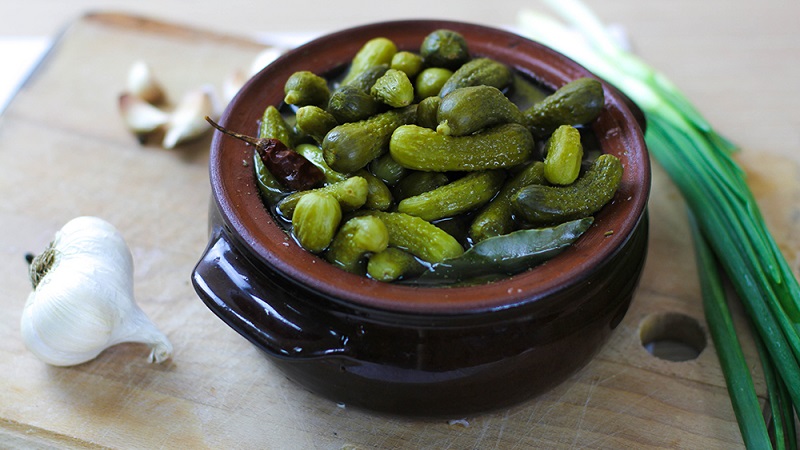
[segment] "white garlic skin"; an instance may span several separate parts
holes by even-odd
[[[99,218],[85,216],[70,220],[56,235],[51,247],[54,252],[52,264],[28,297],[21,320],[21,333],[26,347],[45,363],[58,366],[71,366],[92,360],[108,347],[124,342],[138,342],[148,344],[152,349],[149,360],[161,363],[172,355],[172,345],[135,303],[133,295],[133,263],[131,253],[120,233],[110,224]]]
[[[131,67],[128,73],[126,90],[134,95],[151,104],[161,104],[165,102],[167,97],[163,87],[154,76],[149,65],[143,61],[135,61]]]
[[[206,117],[216,117],[219,113],[219,108],[214,90],[210,85],[204,85],[185,94],[170,116],[162,143],[162,148],[171,149],[182,143],[198,138],[212,128],[206,120]]]

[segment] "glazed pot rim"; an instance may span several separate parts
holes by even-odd
[[[596,215],[594,224],[581,238],[555,258],[525,272],[495,282],[465,287],[424,287],[380,282],[343,271],[301,248],[274,219],[261,200],[252,167],[247,161],[252,157],[252,147],[216,133],[212,139],[209,169],[213,199],[223,221],[223,230],[259,264],[263,264],[301,286],[329,299],[361,309],[372,309],[392,312],[461,315],[508,308],[543,299],[588,277],[618,252],[630,238],[644,214],[650,190],[650,161],[641,130],[624,97],[611,86],[605,85],[606,101],[604,111],[593,125],[604,153],[613,153],[622,160],[624,169],[622,182],[613,201]],[[520,72],[553,89],[576,78],[594,75],[568,58],[547,47],[507,31],[471,23],[426,19],[379,22],[350,28],[325,35],[286,53],[248,80],[223,113],[220,122],[225,127],[251,134],[267,105],[278,106],[283,98],[283,82],[296,70],[327,72],[343,66],[368,39],[385,35],[404,50],[403,41],[415,42],[417,47],[427,33],[438,28],[447,28],[462,32],[474,54],[493,57],[512,66]],[[329,56],[346,54],[349,58]]]

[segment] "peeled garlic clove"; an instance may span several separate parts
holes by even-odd
[[[95,217],[79,217],[70,221],[58,232],[49,247],[32,261],[29,272],[33,288],[24,308],[20,324],[23,341],[26,347],[40,359],[48,364],[60,366],[76,365],[92,360],[108,347],[124,342],[137,342],[146,344],[151,348],[150,362],[162,362],[171,357],[173,347],[165,335],[161,333],[134,301],[133,292],[133,263],[131,253],[121,234],[110,223]]]
[[[166,102],[166,94],[164,89],[154,76],[148,64],[143,61],[136,61],[131,67],[128,73],[126,91],[140,98],[149,103],[156,105]]]
[[[285,50],[275,47],[268,47],[260,52],[253,60],[249,71],[250,76],[254,75],[270,64],[283,54]]]
[[[210,129],[210,125],[204,118],[208,116],[216,117],[218,113],[218,108],[213,89],[209,86],[204,86],[187,93],[183,98],[171,115],[166,129],[166,133],[162,142],[163,147],[169,149],[175,148],[179,144],[199,137]]]
[[[244,72],[240,70],[236,70],[228,75],[223,81],[222,92],[223,101],[226,105],[232,100],[247,80]]]
[[[153,132],[169,123],[170,116],[168,113],[154,106],[135,95],[128,93],[123,93],[119,98],[119,109],[123,120],[130,131],[141,137]]]

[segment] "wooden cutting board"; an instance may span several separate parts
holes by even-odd
[[[125,15],[99,14],[81,18],[67,29],[0,119],[0,239],[2,290],[0,300],[0,447],[225,448],[502,448],[734,448],[742,444],[714,349],[705,327],[684,207],[679,195],[657,165],[654,170],[648,263],[631,309],[602,352],[585,368],[545,395],[506,410],[449,420],[423,420],[381,416],[319,398],[286,379],[253,347],[208,311],[191,288],[189,275],[207,243],[207,207],[210,189],[207,177],[208,137],[175,150],[139,145],[123,126],[115,105],[131,63],[140,59],[149,63],[174,100],[192,88],[208,83],[218,88],[231,71],[248,68],[263,46],[248,40]],[[135,293],[141,307],[170,338],[176,350],[171,362],[151,366],[144,346],[127,344],[112,348],[93,361],[73,368],[50,368],[26,351],[19,336],[19,317],[30,289],[25,253],[41,251],[59,227],[77,215],[98,215],[118,227],[129,242],[135,261]],[[797,158],[760,148],[757,153],[743,152],[740,157],[779,243],[796,269],[800,179]],[[697,358],[677,363],[654,357],[642,346],[641,333],[669,323],[681,338],[695,325],[706,344]],[[765,391],[749,339],[744,348],[753,364],[758,391]],[[747,328],[737,313],[739,329]]]

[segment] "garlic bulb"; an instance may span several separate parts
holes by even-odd
[[[150,361],[160,363],[170,358],[173,347],[165,335],[161,333],[134,301],[133,292],[133,262],[131,253],[121,234],[111,224],[97,217],[82,216],[74,219],[65,224],[45,251],[32,260],[29,272],[34,289],[27,299],[21,319],[21,332],[25,346],[40,359],[51,365],[64,366],[76,365],[93,359],[108,347],[124,342],[144,343],[151,347]]]

